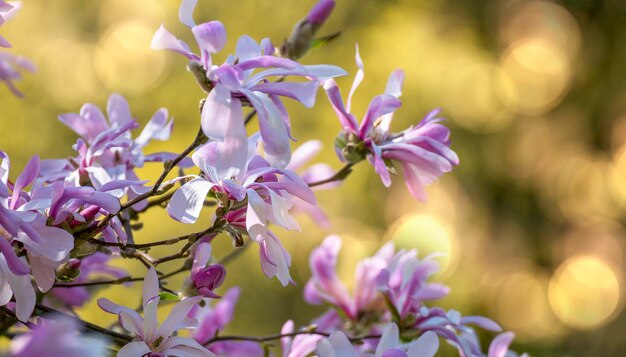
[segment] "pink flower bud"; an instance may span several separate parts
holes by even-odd
[[[214,293],[213,290],[219,287],[223,282],[225,278],[226,272],[225,268],[221,265],[217,264],[218,265],[211,265],[205,268],[199,270],[193,274],[191,278],[196,288],[201,295],[205,297],[212,298],[219,298],[220,296]]]
[[[312,8],[307,17],[308,22],[314,25],[318,26],[322,24],[327,20],[335,6],[335,0],[321,0]]]

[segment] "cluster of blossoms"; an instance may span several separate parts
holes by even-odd
[[[270,353],[264,342],[280,338],[283,356],[434,356],[442,339],[458,350],[459,356],[514,356],[508,349],[514,335],[510,332],[499,334],[484,354],[473,327],[499,332],[500,326],[486,317],[461,316],[460,312],[431,306],[450,292],[446,286],[428,280],[439,268],[434,256],[419,259],[416,251],[395,250],[391,242],[356,267],[356,281],[351,294],[335,273],[341,238],[331,235],[310,254],[311,278],[304,288],[304,299],[312,305],[330,305],[330,309],[302,330],[296,330],[292,321],[285,322],[280,334],[268,337],[219,336],[233,317],[240,290],[235,286],[221,295],[218,290],[227,278],[225,263],[212,260],[212,240],[223,234],[231,238],[238,253],[248,241],[258,243],[261,268],[266,277],[276,277],[283,286],[295,284],[290,275],[291,258],[274,227],[299,231],[296,213],[307,213],[323,226],[331,223],[318,206],[313,189],[329,189],[338,185],[360,161],[368,160],[387,187],[400,164],[409,190],[416,199],[426,200],[424,188],[460,162],[450,147],[449,131],[433,111],[418,124],[398,133],[389,131],[392,118],[399,105],[404,74],[399,69],[391,74],[384,93],[372,99],[360,125],[351,111],[352,96],[364,77],[364,66],[357,49],[357,73],[345,105],[334,78],[348,74],[341,68],[327,64],[304,65],[297,62],[318,40],[317,33],[336,5],[333,0],[320,0],[281,46],[275,47],[267,37],[258,43],[246,34],[237,40],[236,53],[217,66],[212,57],[225,47],[227,30],[219,20],[196,24],[193,15],[197,0],[183,0],[179,13],[180,21],[191,29],[199,49],[198,55],[162,25],[154,35],[151,47],[179,52],[189,60],[187,67],[207,96],[203,98],[197,138],[181,153],[160,152],[147,154],[143,151],[152,140],[168,141],[174,125],[166,109],[159,109],[135,138],[131,132],[140,126],[122,95],[110,95],[105,113],[94,104],[85,104],[78,113],[61,114],[58,119],[79,136],[73,147],[75,154],[68,158],[41,160],[35,155],[13,182],[9,177],[9,156],[0,151],[0,306],[4,331],[19,334],[12,342],[11,355],[84,356],[102,356],[114,351],[119,357],[160,356],[262,356]],[[319,88],[324,90],[342,125],[334,147],[345,168],[335,172],[325,164],[306,165],[321,149],[321,142],[309,141],[292,152],[291,120],[282,99],[289,98],[313,108]],[[142,307],[136,310],[103,298],[96,301],[103,311],[118,316],[117,323],[107,330],[77,318],[74,310],[89,301],[97,289],[114,284],[129,284],[143,279]],[[150,208],[164,207],[172,219],[187,224],[199,222],[202,209],[214,210],[201,232],[156,242],[136,243],[134,235],[141,227],[141,214]],[[110,264],[112,259],[137,259],[147,267],[146,277],[134,277]],[[16,95],[12,82],[18,74],[12,66],[26,63],[0,56],[0,77]],[[147,163],[160,163],[164,170],[154,183],[140,177],[135,170]],[[160,302],[177,301],[167,318],[160,324],[157,315]],[[166,288],[167,278],[180,273],[188,274],[179,290]],[[165,274],[156,270],[161,263],[181,259],[182,268]],[[170,255],[155,258],[148,253],[155,245],[173,248]],[[14,6],[0,0],[0,25],[9,16]],[[249,132],[254,115],[258,121],[258,131]],[[0,36],[0,47],[9,44]],[[178,333],[189,329],[188,338]],[[179,175],[168,179],[175,168]]]
[[[9,90],[16,96],[21,97],[22,93],[16,88],[13,82],[22,78],[21,71],[35,72],[35,67],[33,63],[24,57],[14,55],[8,52],[0,51],[0,81],[5,83]],[[4,25],[4,22],[12,18],[21,6],[21,2],[7,2],[3,0],[0,0],[0,26]],[[0,48],[11,48],[11,43],[0,34]]]

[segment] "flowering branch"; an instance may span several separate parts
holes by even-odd
[[[159,176],[150,190],[122,204],[118,213],[114,214],[110,214],[103,218],[94,229],[95,230],[103,227],[112,219],[124,210],[145,199],[158,194],[161,185],[173,168],[177,165],[194,150],[208,141],[202,130],[200,128],[194,140],[185,150],[172,160],[164,163],[164,169],[160,176]]]
[[[89,242],[102,246],[109,247],[128,248],[144,250],[152,247],[166,245],[172,245],[180,242],[184,240],[193,240],[211,233],[215,233],[220,229],[213,226],[202,231],[181,236],[160,241],[138,244],[126,244],[118,242],[109,242],[103,241],[96,239],[90,239]]]

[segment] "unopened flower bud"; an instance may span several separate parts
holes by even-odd
[[[218,264],[212,265],[192,273],[191,279],[199,294],[205,297],[212,298],[218,298],[221,297],[212,291],[222,285],[225,278],[226,272],[225,268],[221,265]]]
[[[81,261],[78,259],[71,259],[66,263],[64,264],[58,269],[57,274],[58,279],[62,281],[72,281],[79,275],[80,271]]]
[[[315,38],[316,33],[330,15],[335,5],[335,0],[320,0],[311,10],[307,16],[295,25],[289,38],[281,47],[280,51],[283,56],[294,60],[302,57],[309,49]]]
[[[307,17],[308,22],[316,26],[320,26],[327,20],[335,6],[335,0],[321,0],[312,8]]]

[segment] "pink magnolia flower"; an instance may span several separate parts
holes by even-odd
[[[480,316],[462,316],[457,310],[452,310],[446,311],[440,308],[428,308],[423,305],[412,327],[424,331],[431,331],[443,338],[449,343],[457,348],[461,356],[484,356],[478,339],[474,330],[470,325],[475,325],[489,331],[498,332],[502,330],[500,326],[490,319]]]
[[[74,239],[72,235],[63,229],[47,225],[47,218],[40,211],[50,206],[50,198],[39,199],[33,189],[32,196],[22,190],[32,183],[37,175],[40,160],[36,156],[32,158],[13,184],[8,179],[10,164],[8,156],[0,151],[0,226],[0,250],[2,257],[0,264],[0,284],[3,288],[0,297],[0,305],[6,305],[14,294],[16,302],[16,314],[21,321],[26,321],[34,309],[35,301],[35,295],[28,274],[31,273],[40,291],[45,292],[50,290],[56,278],[55,269],[67,260],[70,252],[74,245]],[[27,257],[28,263],[22,258],[18,258],[15,249],[20,249],[22,254]],[[21,250],[17,244],[11,245],[18,242],[22,244]]]
[[[373,309],[379,309],[382,304],[382,297],[377,290],[377,278],[381,271],[387,267],[393,255],[393,245],[389,243],[384,246],[372,257],[363,260],[357,265],[353,296],[349,294],[348,290],[336,274],[337,259],[341,245],[340,237],[331,235],[324,240],[321,245],[312,251],[309,262],[312,275],[305,287],[304,298],[309,303],[318,305],[325,302],[338,307],[352,320],[358,320],[360,313]]]
[[[146,355],[157,356],[177,355],[190,356],[188,355],[215,357],[215,355],[192,339],[173,335],[177,331],[183,329],[191,329],[197,327],[198,323],[196,319],[189,318],[188,313],[202,298],[198,296],[187,298],[176,304],[169,315],[160,326],[157,317],[158,303],[160,299],[158,278],[155,270],[151,267],[146,276],[143,287],[143,305],[144,319],[133,309],[116,304],[106,298],[102,298],[97,301],[100,308],[107,312],[118,315],[120,323],[123,328],[136,335],[136,341],[126,344],[118,353],[117,357],[138,357]]]
[[[383,334],[376,348],[375,353],[359,352],[351,343],[345,334],[340,331],[333,332],[329,337],[321,340],[317,344],[316,351],[319,357],[357,357],[361,356],[384,357],[433,357],[438,350],[439,344],[437,336],[431,332],[425,332],[416,340],[408,344],[401,344],[399,337],[399,331],[397,325],[391,323],[384,328]]]
[[[220,141],[237,140],[245,146],[246,138],[242,108],[242,102],[250,105],[257,111],[261,136],[268,161],[275,167],[284,168],[288,163],[291,155],[290,148],[290,123],[288,115],[280,97],[288,97],[300,102],[307,107],[313,106],[319,85],[318,81],[346,74],[340,67],[328,65],[317,65],[305,66],[289,59],[274,56],[274,48],[270,41],[266,39],[259,44],[247,35],[240,37],[237,43],[235,56],[229,56],[225,63],[219,66],[212,65],[211,53],[220,52],[226,41],[226,34],[223,24],[218,20],[196,25],[192,16],[196,1],[184,1],[181,5],[179,19],[191,29],[201,50],[200,56],[190,52],[189,47],[166,30],[163,26],[155,33],[152,43],[152,48],[170,50],[185,55],[194,65],[202,68],[201,79],[209,93],[203,106],[201,122],[203,131],[208,138]],[[287,77],[294,76],[305,78],[306,82],[268,81],[272,77]],[[229,134],[225,133],[229,126],[238,128]]]
[[[175,192],[167,207],[168,212],[172,218],[184,223],[195,223],[209,193],[218,200],[219,207],[228,209],[234,206],[245,204],[245,211],[241,207],[229,215],[219,217],[228,220],[230,226],[240,230],[245,217],[245,234],[261,245],[261,262],[264,273],[269,277],[277,276],[283,286],[290,282],[289,267],[291,262],[289,254],[285,251],[279,240],[268,228],[269,222],[290,230],[299,229],[299,225],[289,214],[291,204],[285,194],[295,196],[311,204],[317,203],[314,194],[298,175],[288,170],[280,170],[269,165],[269,163],[255,153],[257,139],[253,137],[247,151],[239,143],[213,141],[198,149],[192,156],[192,161],[204,172],[199,176],[195,176]]]
[[[452,170],[453,166],[459,163],[456,153],[450,149],[449,130],[438,122],[442,120],[437,118],[438,110],[433,111],[416,126],[395,134],[389,131],[394,112],[401,106],[400,98],[404,74],[401,70],[396,70],[390,75],[385,92],[372,100],[360,125],[351,111],[352,96],[364,78],[364,67],[357,48],[356,61],[359,68],[351,89],[345,107],[336,83],[331,79],[327,81],[324,86],[331,103],[344,128],[336,141],[338,155],[342,161],[355,163],[367,158],[381,178],[384,185],[388,187],[391,183],[390,172],[394,171],[392,163],[397,162],[402,166],[406,185],[413,196],[422,201],[426,200],[424,186],[436,181],[441,175]]]
[[[106,345],[106,342],[93,336],[87,336],[80,334],[77,323],[71,319],[59,316],[53,316],[44,319],[40,319],[38,324],[34,328],[12,340],[10,348],[11,356],[16,357],[30,357],[35,356],[58,357],[73,357],[84,356],[103,357],[109,355]]]
[[[398,312],[401,318],[405,318],[410,314],[417,314],[425,301],[440,299],[448,295],[450,289],[446,286],[442,284],[428,282],[431,276],[439,271],[439,264],[433,259],[434,255],[428,256],[422,260],[418,259],[416,250],[405,251],[401,249],[389,262],[388,266],[380,271],[377,278],[377,290],[383,292]]]
[[[248,357],[263,356],[263,351],[261,347],[258,343],[247,341],[218,341],[208,344],[206,343],[219,332],[224,329],[233,317],[234,309],[239,297],[240,291],[236,286],[227,291],[223,298],[211,305],[209,300],[204,300],[205,306],[196,305],[189,313],[189,317],[199,320],[199,325],[197,329],[193,330],[191,336],[199,343],[206,346],[209,350],[219,356],[230,357]]]
[[[36,67],[31,61],[24,57],[18,56],[8,53],[0,52],[0,81],[5,83],[10,92],[17,97],[23,97],[23,93],[15,86],[14,82],[20,80],[23,72],[36,72]],[[0,45],[4,39],[0,35]]]
[[[157,111],[146,125],[140,135],[133,139],[130,131],[138,127],[137,122],[132,118],[128,103],[125,98],[118,94],[113,94],[108,98],[107,109],[108,121],[97,106],[88,103],[82,106],[80,113],[69,113],[60,115],[59,120],[81,136],[74,147],[78,154],[76,158],[43,161],[41,176],[45,182],[65,181],[66,186],[72,187],[91,185],[97,189],[108,183],[117,182],[116,186],[124,189],[117,192],[118,198],[126,194],[131,199],[150,189],[142,185],[147,181],[141,181],[135,172],[135,168],[141,168],[147,162],[161,162],[174,158],[176,154],[164,152],[145,155],[142,150],[152,140],[165,141],[169,139],[173,125],[173,120],[169,119],[168,111],[162,108]],[[138,203],[133,207],[140,209],[145,206],[146,201]]]
[[[35,72],[36,69],[33,63],[26,58],[3,52],[0,55],[0,81],[4,82],[12,93],[18,97],[22,97],[23,95],[15,86],[13,82],[22,78],[21,71]],[[17,11],[21,8],[21,2],[8,2],[0,0],[0,26],[6,21],[13,17]],[[0,35],[0,48],[8,48],[12,46],[5,38]]]

